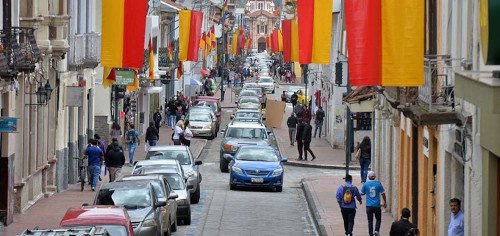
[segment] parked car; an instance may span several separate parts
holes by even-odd
[[[119,181],[127,181],[146,180],[150,180],[153,187],[157,196],[156,196],[159,201],[166,201],[167,205],[164,208],[168,215],[168,220],[167,217],[163,218],[164,224],[171,223],[171,232],[177,232],[177,215],[178,205],[176,199],[168,199],[169,196],[174,193],[177,194],[176,192],[172,190],[166,178],[162,175],[146,175],[142,174],[140,175],[131,175],[125,176]]]
[[[247,89],[245,90],[240,91],[240,92],[238,96],[241,97],[247,96],[250,97],[258,97],[258,95],[256,91]]]
[[[132,174],[140,174],[144,168],[152,168],[150,167],[160,168],[173,169],[175,170],[183,176],[184,176],[187,181],[188,177],[184,171],[179,161],[173,158],[167,158],[163,157],[163,154],[154,154],[154,153],[149,156],[146,156],[146,160],[140,161],[136,161],[134,167],[133,165]],[[169,154],[172,155],[180,155],[178,154]]]
[[[268,93],[275,93],[275,86],[274,81],[271,77],[267,76],[261,76],[258,82],[258,84],[264,88],[267,94]]]
[[[217,117],[210,106],[207,104],[203,104],[205,105],[193,106],[189,109],[188,115],[191,113],[201,112],[205,112],[210,114],[211,117],[215,120],[216,124],[216,130],[218,133],[220,126],[220,116]]]
[[[192,111],[186,116],[186,120],[189,120],[189,127],[192,132],[194,137],[206,137],[210,139],[214,139],[217,135],[217,126],[216,121],[215,119],[211,117],[209,113],[193,112]]]
[[[164,176],[167,180],[171,187],[178,196],[176,200],[178,205],[177,210],[177,217],[179,225],[182,222],[187,225],[191,225],[191,212],[190,205],[191,203],[189,190],[194,187],[191,185],[186,185],[184,180],[181,175],[173,170],[169,169],[153,168],[148,168],[142,173],[148,175],[150,174],[155,175],[159,174]]]
[[[225,154],[224,157],[229,162],[230,178],[229,183],[231,191],[240,186],[257,187],[265,187],[274,188],[278,192],[282,192],[283,185],[284,169],[282,163],[287,161],[287,158],[281,157],[279,153],[275,148],[268,146],[263,146],[250,145],[246,146],[241,146],[234,155],[229,154]]]
[[[263,116],[261,112],[257,109],[258,110],[246,109],[238,109],[234,114],[230,116],[230,120],[231,119],[238,122],[262,122],[263,118]]]
[[[106,228],[97,226],[81,226],[83,227],[66,228],[44,229],[40,229],[36,228],[32,230],[26,230],[17,236],[60,236],[73,235],[96,236],[115,236],[108,233]]]
[[[208,104],[212,109],[216,116],[217,117],[219,118],[221,115],[221,107],[220,98],[211,96],[198,96],[195,100],[194,104],[198,104],[203,103]]]
[[[189,148],[185,146],[154,146],[149,149],[146,155],[146,160],[154,159],[159,160],[169,159],[172,160],[178,160],[184,172],[184,176],[187,177],[187,185],[193,185],[193,189],[190,189],[191,199],[191,203],[198,203],[200,198],[200,185],[202,178],[198,166],[202,164],[202,162],[198,160],[195,160]]]
[[[254,96],[241,96],[236,103],[240,106],[243,104],[248,103],[252,103],[260,106],[260,102],[258,97]]]
[[[97,226],[105,228],[110,235],[125,236],[134,236],[134,231],[128,213],[123,207],[111,206],[85,206],[81,207],[68,209],[61,221],[59,226],[65,228],[72,228],[84,226],[92,227],[93,226]]]
[[[161,235],[165,233],[169,236],[171,228],[171,221],[164,225],[164,219],[169,216],[164,209],[168,202],[158,200],[154,188],[149,180],[136,181],[119,181],[103,184],[94,198],[94,205],[112,205],[124,207],[129,215],[130,216],[135,235],[154,236]],[[172,194],[168,196],[168,200],[178,198],[177,194]]]
[[[228,124],[227,130],[220,130],[224,134],[220,149],[220,170],[223,172],[228,172],[228,167],[229,161],[223,156],[226,154],[234,155],[238,150],[241,145],[260,145],[264,146],[269,145],[276,147],[276,141],[272,133],[267,131],[266,127],[261,123],[257,122],[253,123],[245,122],[238,122],[234,121]]]

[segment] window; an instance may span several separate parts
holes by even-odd
[[[266,24],[265,26],[265,30],[264,31],[266,35],[268,32],[268,28]]]
[[[260,26],[258,26],[257,29],[257,34],[260,34]]]
[[[263,3],[258,3],[258,9],[261,10],[263,9],[264,5]]]

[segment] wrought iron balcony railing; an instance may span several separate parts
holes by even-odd
[[[390,102],[395,104],[398,105],[412,105],[417,103],[418,97],[418,88],[416,87],[384,87],[384,93]]]
[[[85,67],[89,68],[93,68],[97,67],[100,62],[101,37],[100,33],[93,32],[92,33],[88,33],[84,34],[85,40],[85,54],[84,63]]]
[[[85,57],[85,50],[86,48],[85,43],[86,43],[85,39],[85,35],[81,34],[77,34],[79,35],[70,35],[69,38],[69,45],[70,47],[68,53],[68,64],[69,68],[73,70],[77,70],[81,68],[83,66]]]
[[[178,49],[176,41],[172,42],[172,58],[170,58],[169,53],[168,47],[165,47],[159,48],[158,55],[158,68],[161,69],[166,70],[174,68],[176,68],[179,63],[178,53]]]
[[[35,64],[41,60],[41,53],[36,42],[33,28],[12,27],[0,30],[1,52],[4,58],[0,58],[2,70],[7,66],[7,73],[2,76],[6,76],[16,72],[22,72],[29,73],[33,72],[35,68]]]

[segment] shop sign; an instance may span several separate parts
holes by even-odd
[[[0,132],[5,133],[10,133],[17,132],[17,124],[18,118],[10,117],[0,117]]]
[[[135,74],[133,70],[118,70],[117,68],[116,73],[116,82],[113,84],[118,85],[123,85],[127,86],[134,85],[134,82]]]

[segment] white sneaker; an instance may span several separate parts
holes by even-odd
[[[374,236],[379,236],[379,232],[377,231],[375,231],[374,234]]]

